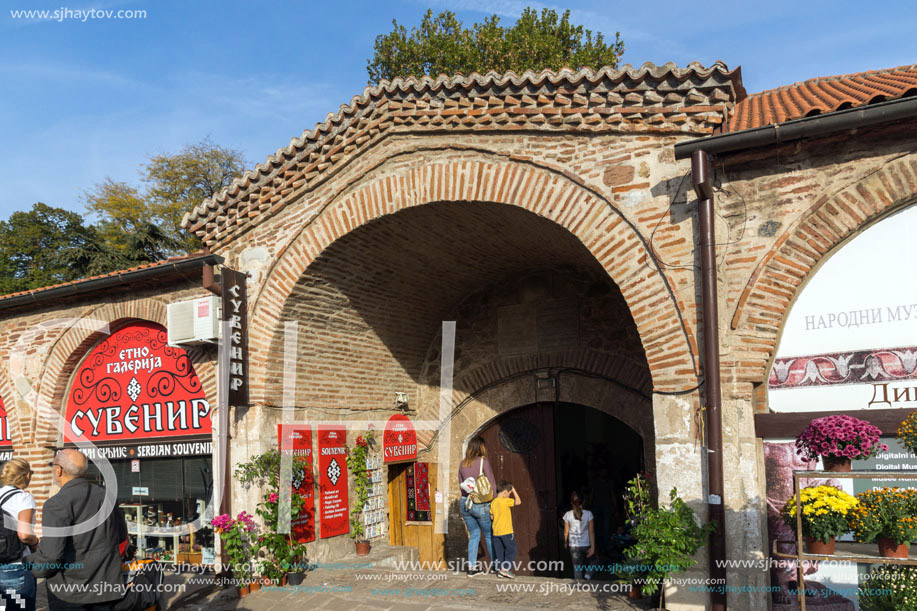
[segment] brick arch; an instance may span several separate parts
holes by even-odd
[[[436,162],[415,152],[416,159],[401,159],[390,167],[384,162],[369,176],[339,192],[278,253],[251,308],[251,376],[256,382],[266,377],[272,340],[281,330],[281,316],[286,300],[311,263],[336,240],[351,231],[385,215],[429,203],[479,201],[517,206],[559,224],[579,239],[619,287],[638,328],[656,389],[663,391],[680,390],[696,384],[695,338],[684,323],[668,278],[646,264],[651,258],[645,241],[638,231],[599,191],[567,172],[518,158],[475,150],[469,158]],[[267,385],[253,385],[253,400],[264,403]]]
[[[809,211],[788,227],[752,274],[738,301],[730,323],[740,340],[752,347],[752,356],[746,357],[752,373],[747,381],[756,382],[765,381],[778,344],[781,333],[792,304],[818,267],[838,249],[868,226],[913,203],[917,194],[917,155],[908,155],[897,159],[837,193],[818,200]]]
[[[605,411],[595,398],[587,400],[582,393],[583,383],[568,383],[577,380],[591,380],[605,388],[604,395],[616,397],[616,404],[630,407],[617,412],[607,411],[635,430],[652,438],[653,419],[651,389],[645,367],[636,365],[628,359],[587,349],[550,353],[544,353],[496,358],[464,373],[454,381],[451,420],[462,417],[466,408],[474,401],[484,402],[495,411],[495,416],[519,406],[537,402],[534,381],[536,371],[557,375],[561,401],[580,404]],[[423,406],[417,416],[419,420],[441,420],[438,401],[421,401]],[[436,435],[431,431],[418,431],[418,440],[422,446],[431,446]],[[640,415],[645,416],[646,422],[641,422]],[[431,391],[439,395],[438,387]],[[646,413],[640,414],[639,409],[645,409]]]
[[[87,326],[69,326],[54,340],[40,371],[36,404],[58,412],[62,409],[71,378],[85,355],[105,336],[105,332],[95,331]],[[80,315],[81,320],[92,319],[108,322],[111,331],[132,321],[143,320],[167,326],[166,302],[152,297],[136,300],[106,304],[84,310]],[[216,383],[215,368],[209,356],[198,350],[188,350],[192,363],[204,389],[209,394],[215,393]],[[57,444],[58,433],[50,423],[37,422],[31,445],[44,446]]]

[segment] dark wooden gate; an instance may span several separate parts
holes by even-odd
[[[497,419],[482,432],[497,484],[504,480],[512,482],[520,496],[522,505],[512,510],[515,536],[518,548],[517,560],[524,566],[530,561],[549,561],[562,559],[559,552],[560,539],[557,504],[554,446],[554,404],[535,404],[513,410]],[[534,575],[554,575],[548,570],[529,571],[523,568],[519,574]]]

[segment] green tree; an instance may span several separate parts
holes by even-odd
[[[124,262],[120,255],[108,249],[94,228],[85,225],[80,214],[39,203],[33,205],[30,211],[13,213],[7,221],[0,221],[0,294],[4,294],[41,287],[77,279],[92,273],[89,269],[100,269],[107,272],[106,265],[116,267]]]
[[[393,31],[376,37],[373,57],[366,63],[370,84],[399,77],[477,72],[483,74],[492,70],[502,73],[510,70],[520,73],[528,69],[534,70],[589,67],[596,69],[605,66],[617,67],[625,46],[616,32],[614,42],[607,44],[603,35],[571,23],[569,9],[560,15],[553,9],[543,9],[540,14],[530,7],[525,9],[513,27],[504,28],[495,14],[467,29],[450,10],[434,16],[431,9],[426,12],[419,27],[413,26],[410,31],[393,19]]]
[[[142,192],[124,182],[118,182],[108,178],[83,195],[88,210],[99,217],[98,228],[108,244],[125,254],[136,248],[138,236],[143,237],[146,251],[150,253],[158,252],[167,256],[196,250],[200,245],[196,237],[187,234],[180,226],[182,217],[203,199],[211,197],[227,186],[243,171],[247,164],[242,152],[214,144],[208,138],[198,143],[187,145],[177,153],[156,155],[140,168],[141,181],[147,186]],[[162,241],[155,241],[156,236],[162,236]]]

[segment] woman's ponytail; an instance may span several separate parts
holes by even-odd
[[[574,516],[577,521],[581,520],[583,513],[582,500],[579,494],[574,491],[571,495],[570,501],[573,508],[573,512]]]

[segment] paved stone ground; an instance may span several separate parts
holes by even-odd
[[[240,599],[235,589],[225,589],[207,596],[187,596],[171,609],[186,611],[288,611],[301,608],[353,611],[388,609],[409,611],[505,609],[510,611],[561,608],[571,611],[590,609],[617,611],[650,608],[648,601],[629,601],[625,594],[588,590],[595,588],[602,589],[607,582],[584,582],[578,586],[573,580],[536,577],[519,577],[510,581],[492,576],[471,577],[441,572],[422,572],[410,573],[384,569],[338,570],[318,569],[307,573],[301,585],[264,588]]]

